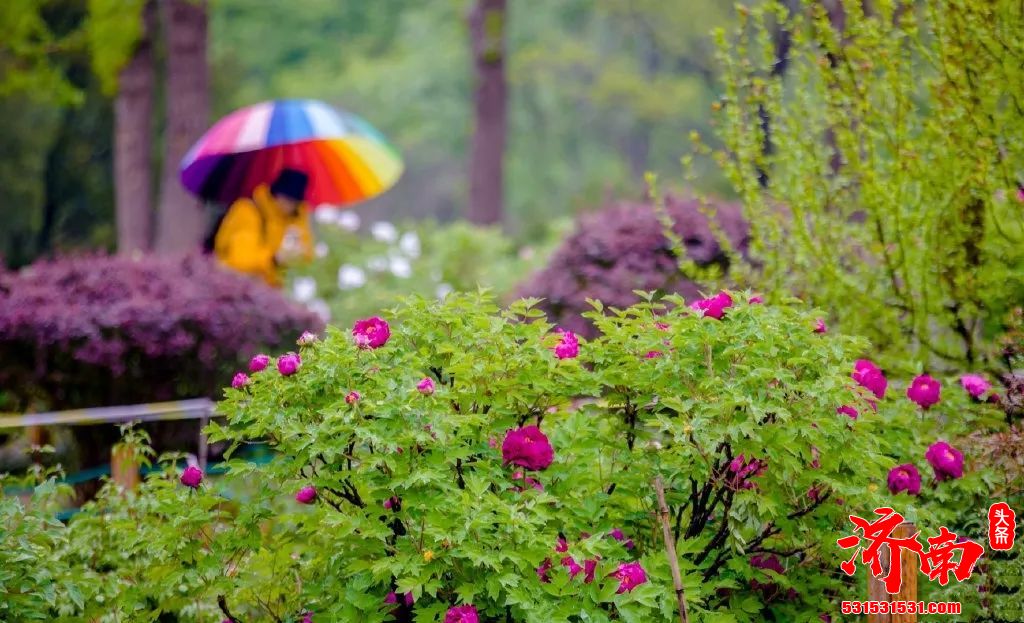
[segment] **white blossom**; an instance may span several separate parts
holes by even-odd
[[[341,266],[338,271],[338,284],[339,288],[344,290],[362,287],[366,282],[366,275],[364,270],[356,266],[346,264]]]
[[[403,234],[399,240],[398,247],[407,256],[411,258],[416,258],[420,256],[421,252],[421,246],[420,239],[415,231],[410,231]]]
[[[444,283],[437,284],[436,291],[435,290],[436,295],[439,300],[444,300],[447,296],[453,292],[453,288],[450,284]]]
[[[359,215],[351,211],[339,211],[336,217],[336,224],[347,231],[353,232],[359,229],[360,225],[360,219]]]
[[[392,223],[385,221],[379,221],[372,224],[370,231],[372,236],[379,241],[389,243],[393,243],[397,241],[398,237],[398,230]]]
[[[315,279],[311,277],[297,277],[293,284],[293,298],[297,301],[303,303],[309,302],[316,296],[317,290],[317,284]]]
[[[402,279],[409,278],[413,272],[409,260],[404,257],[398,256],[392,256],[389,261],[389,268],[392,274]]]
[[[323,242],[319,242],[315,245],[314,252],[316,257],[321,259],[327,256],[329,252],[329,248],[327,244]]]
[[[339,212],[336,208],[332,206],[325,205],[317,208],[313,211],[313,217],[315,222],[322,225],[333,225],[337,223]]]
[[[367,259],[367,266],[371,271],[378,272],[383,272],[389,269],[389,262],[388,258],[380,256],[375,256]]]

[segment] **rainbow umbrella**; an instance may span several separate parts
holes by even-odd
[[[291,168],[303,171],[311,177],[306,199],[310,205],[350,205],[382,193],[394,185],[402,173],[403,164],[397,152],[376,129],[356,115],[335,109],[322,102],[314,100],[281,100],[260,103],[237,110],[219,121],[198,140],[182,161],[180,177],[185,187],[202,198],[228,204],[241,197],[249,197],[258,185],[271,183],[282,168]]]

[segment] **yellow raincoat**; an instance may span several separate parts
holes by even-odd
[[[296,216],[289,216],[280,209],[266,184],[256,188],[251,199],[239,199],[232,204],[224,218],[214,240],[214,251],[221,263],[237,271],[262,277],[270,286],[279,287],[282,283],[282,274],[274,257],[290,227],[297,231],[302,255],[305,259],[312,259],[313,245],[308,206],[302,202]]]

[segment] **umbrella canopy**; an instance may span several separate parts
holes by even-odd
[[[181,181],[187,189],[205,199],[228,204],[241,197],[249,197],[258,185],[271,183],[283,168],[299,169],[310,177],[306,200],[313,206],[324,205],[345,206],[370,198],[389,189],[400,177],[403,167],[400,157],[377,130],[360,118],[316,100],[280,100],[256,104],[233,112],[211,127],[188,152],[181,164]]]

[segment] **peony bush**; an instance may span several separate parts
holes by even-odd
[[[939,399],[925,408],[906,394],[923,383],[894,379],[862,356],[865,344],[855,338],[817,330],[817,312],[788,305],[766,305],[744,292],[722,292],[692,303],[673,296],[615,311],[594,303],[595,338],[588,340],[548,323],[534,301],[520,301],[504,311],[484,296],[451,295],[444,302],[412,300],[389,313],[303,341],[296,351],[256,356],[246,367],[247,381],[229,390],[209,439],[229,445],[223,473],[212,477],[167,455],[138,491],[123,495],[110,486],[63,530],[51,560],[79,579],[80,605],[48,610],[53,620],[152,620],[165,615],[180,621],[441,621],[448,622],[674,621],[676,601],[652,482],[664,481],[669,524],[693,621],[812,621],[838,612],[838,601],[863,595],[863,579],[840,574],[837,538],[852,532],[846,517],[891,504],[929,532],[940,523],[978,539],[967,520],[995,477],[958,445],[966,432],[999,425],[999,410],[940,379]],[[274,448],[274,459],[263,465],[232,457],[236,451],[257,442]]]

